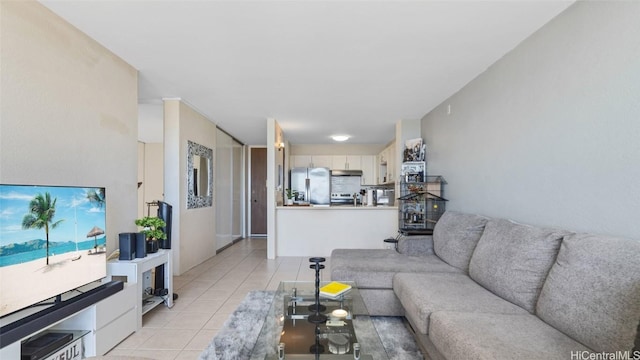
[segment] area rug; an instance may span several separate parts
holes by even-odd
[[[272,291],[251,291],[227,320],[218,334],[208,346],[200,355],[200,360],[235,360],[264,359],[264,346],[274,346],[256,342],[266,318],[267,313],[276,293]],[[412,335],[406,327],[402,319],[398,317],[372,317],[372,326],[368,329],[366,325],[356,327],[357,335],[360,342],[365,343],[369,339],[376,336],[380,336],[384,348],[371,350],[371,355],[377,360],[387,359],[384,353],[392,360],[423,360],[422,355]],[[255,354],[251,355],[255,348]]]

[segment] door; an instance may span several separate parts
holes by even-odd
[[[252,148],[250,153],[251,159],[250,169],[251,175],[251,193],[250,197],[251,205],[251,224],[250,235],[267,236],[267,195],[266,191],[267,169],[267,148]]]

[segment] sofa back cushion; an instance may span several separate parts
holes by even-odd
[[[597,352],[629,351],[633,348],[640,318],[640,241],[585,234],[576,234],[565,237],[555,263],[551,269],[542,290],[537,305],[538,316],[544,321]]]
[[[639,319],[636,335],[635,343],[633,350],[635,352],[640,352],[640,321]]]
[[[535,305],[547,274],[555,261],[563,236],[569,233],[561,230],[543,228],[520,224],[504,219],[495,219],[488,222],[470,261],[469,273],[471,278],[499,296],[533,313],[535,309]]]
[[[433,234],[434,251],[437,256],[450,265],[462,270],[468,272],[470,258],[482,234],[488,218],[477,215],[467,214],[451,211],[446,211],[440,218],[436,224]]]

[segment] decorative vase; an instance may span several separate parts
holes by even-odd
[[[158,241],[152,240],[148,241],[147,242],[147,253],[154,253],[158,252],[159,246]]]

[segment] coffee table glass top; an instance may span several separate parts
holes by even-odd
[[[284,353],[286,359],[354,359],[354,353],[360,353],[360,360],[389,359],[385,351],[357,287],[351,282],[343,282],[352,286],[351,290],[335,298],[320,296],[321,309],[317,313],[327,316],[327,322],[315,323],[309,320],[316,318],[315,299],[315,282],[281,282],[270,307],[253,351],[251,359],[263,359],[274,360],[282,358],[279,353]],[[329,282],[321,282],[321,287]]]

